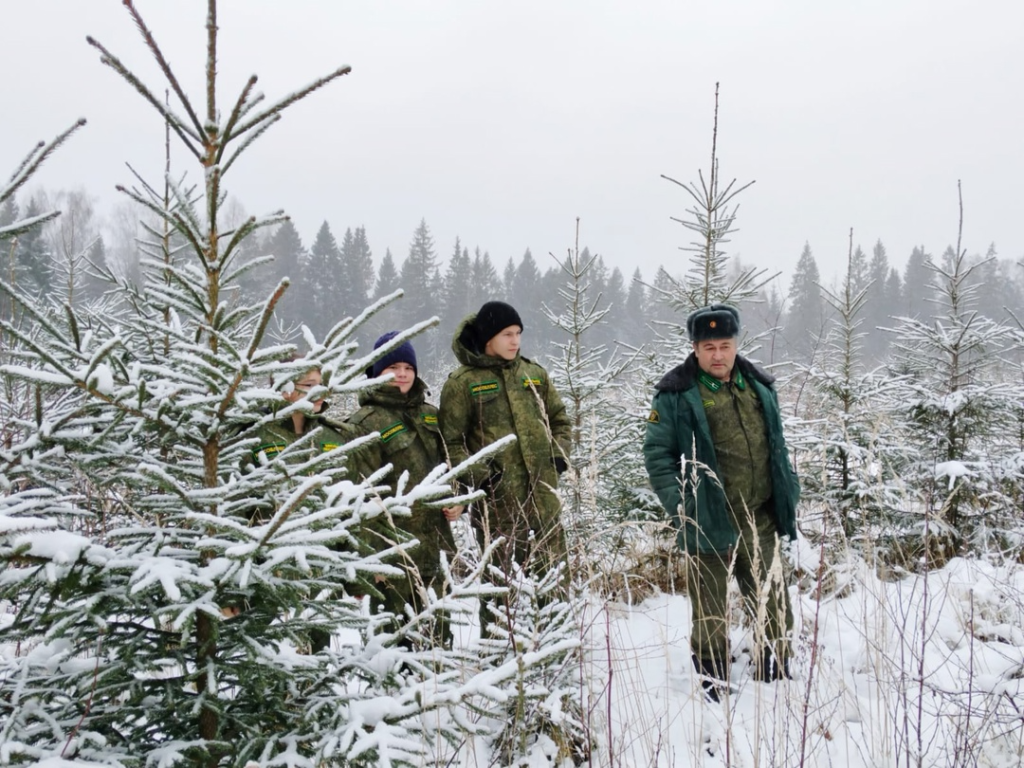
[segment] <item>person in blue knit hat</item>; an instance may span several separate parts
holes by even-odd
[[[353,452],[349,467],[354,480],[362,480],[389,463],[393,468],[381,482],[393,492],[401,475],[408,471],[407,489],[415,486],[433,469],[446,462],[438,424],[437,408],[426,401],[427,387],[419,377],[415,350],[409,341],[404,341],[389,350],[365,371],[370,378],[392,375],[391,381],[359,393],[359,409],[344,421],[356,436],[377,434],[378,438]],[[400,630],[409,605],[416,615],[426,607],[427,590],[440,594],[447,590],[440,564],[440,551],[454,554],[455,544],[450,524],[461,515],[462,506],[441,509],[415,504],[411,517],[395,520],[401,532],[381,522],[367,526],[364,532],[372,546],[382,551],[409,534],[420,542],[396,557],[394,564],[405,570],[405,575],[380,581],[375,586],[380,594],[370,594],[373,611],[384,610],[395,615],[392,630]],[[440,613],[432,628],[433,642],[450,646],[452,637],[447,617]],[[392,330],[378,338],[373,349],[385,348],[398,334]]]

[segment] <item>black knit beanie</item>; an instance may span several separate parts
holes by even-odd
[[[522,330],[523,324],[519,314],[511,305],[498,301],[489,301],[484,304],[477,313],[474,323],[474,329],[478,347],[481,351],[492,338],[509,326],[517,325]]]
[[[406,341],[374,363],[367,371],[367,375],[374,378],[380,376],[383,371],[390,366],[397,363],[408,363],[418,373],[416,354],[410,341]],[[374,349],[378,349],[397,335],[398,331],[391,331],[378,338],[374,345]]]

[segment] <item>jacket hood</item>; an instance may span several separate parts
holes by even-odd
[[[452,342],[452,350],[459,363],[466,366],[480,368],[497,368],[509,366],[515,363],[520,357],[519,352],[514,360],[508,360],[495,356],[487,355],[476,349],[476,341],[473,326],[476,319],[476,312],[464,317],[455,330]]]
[[[385,384],[369,389],[363,390],[358,393],[358,402],[361,407],[370,406],[377,406],[385,408],[400,409],[419,406],[423,404],[428,393],[425,382],[417,376],[409,392],[402,394],[398,388],[390,384]]]
[[[662,378],[655,386],[655,390],[674,392],[687,390],[696,385],[700,371],[695,355],[691,352],[685,361],[668,372]],[[759,366],[740,355],[737,355],[735,365],[746,378],[754,379],[770,388],[775,382],[775,377]]]

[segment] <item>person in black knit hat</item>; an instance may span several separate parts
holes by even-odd
[[[509,574],[513,562],[539,575],[555,567],[567,568],[567,545],[561,521],[561,506],[557,491],[559,474],[567,469],[571,445],[571,422],[559,394],[544,368],[519,354],[523,324],[520,314],[507,303],[491,300],[460,323],[451,346],[461,366],[451,374],[442,389],[439,412],[441,429],[451,465],[457,465],[474,453],[512,433],[518,440],[467,473],[466,482],[487,492],[485,500],[472,504],[471,521],[483,548],[501,536],[506,542],[496,553],[496,565]],[[485,635],[496,620],[506,615],[501,597],[481,600],[481,632]]]

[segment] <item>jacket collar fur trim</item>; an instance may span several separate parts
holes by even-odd
[[[685,391],[696,385],[700,371],[695,355],[691,353],[683,363],[666,373],[655,386],[657,391],[674,392]],[[735,365],[745,378],[756,380],[767,387],[771,387],[775,381],[775,377],[756,364],[737,354]]]

